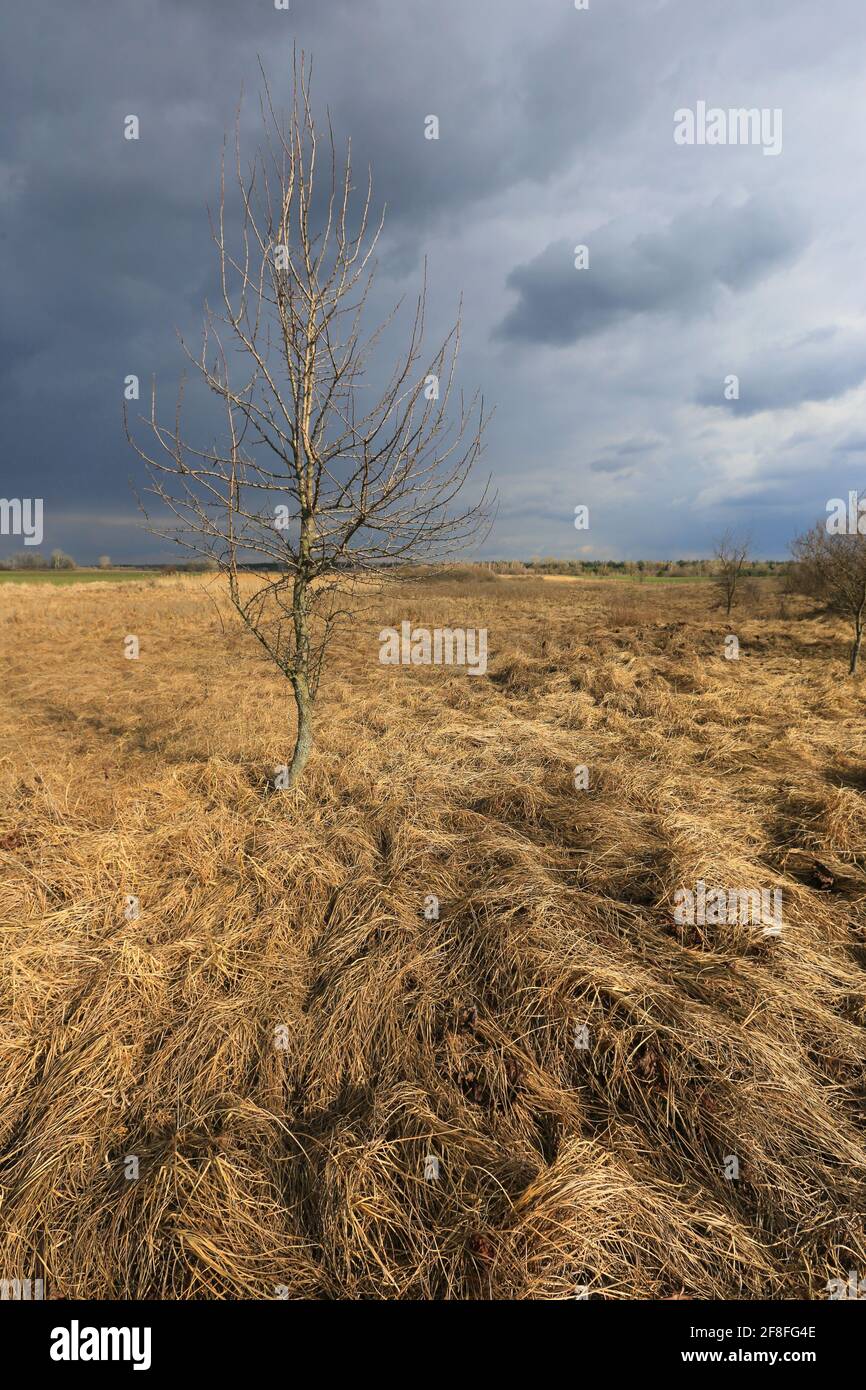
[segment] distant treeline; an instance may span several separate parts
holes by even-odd
[[[28,570],[67,570],[76,568],[75,561],[61,550],[55,549],[47,560],[39,551],[25,550],[0,559],[0,570],[5,571]]]
[[[711,558],[707,559],[655,561],[582,560],[547,558],[535,558],[529,561],[497,560],[477,562],[483,567],[498,573],[533,573],[599,576],[620,574],[641,577],[686,577],[716,574],[719,568],[719,561]],[[783,576],[790,568],[791,562],[784,560],[750,560],[742,568],[741,575],[752,577]]]
[[[26,550],[0,559],[0,571],[22,571],[74,570],[80,567],[72,557],[59,550],[53,551],[48,559],[39,551]],[[205,559],[176,563],[113,563],[108,556],[101,556],[95,566],[84,565],[80,568],[150,571],[155,573],[204,572],[217,569],[216,562]]]
[[[683,577],[712,575],[718,572],[719,562],[715,559],[654,561],[584,560],[548,558],[534,558],[528,561],[512,560],[486,560],[462,565],[463,570],[473,568],[512,574],[553,574],[599,576],[622,574],[634,577]],[[45,570],[78,568],[73,558],[56,549],[47,560],[40,552],[24,551],[0,559],[0,570]],[[113,564],[107,556],[102,556],[96,567],[102,569],[121,569],[162,573],[195,573],[216,570],[216,561],[203,559],[180,562]],[[744,577],[784,576],[791,569],[791,562],[783,560],[755,560],[746,562],[741,572]],[[239,564],[239,570],[277,571],[279,567],[274,564]],[[337,568],[351,570],[351,565],[344,565]]]

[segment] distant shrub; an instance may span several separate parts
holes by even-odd
[[[38,551],[27,550],[13,554],[3,562],[3,568],[10,570],[33,569],[46,569],[46,562],[44,556]]]

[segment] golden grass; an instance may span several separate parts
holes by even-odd
[[[270,778],[292,751],[289,689],[227,616],[213,578],[0,591],[4,696],[0,742],[0,906],[3,1062],[0,1083],[0,1275],[45,1278],[49,1297],[260,1298],[571,1298],[580,1286],[603,1298],[822,1298],[829,1279],[865,1270],[863,1101],[866,1096],[866,750],[863,687],[844,676],[845,631],[810,618],[789,598],[784,619],[766,585],[758,609],[724,622],[699,584],[611,598],[611,585],[475,580],[461,570],[431,584],[405,584],[376,598],[337,652],[319,698],[317,749],[298,793],[273,792]],[[488,627],[489,674],[379,665],[378,630],[407,618],[431,626]],[[673,892],[701,878],[711,885],[783,888],[785,929],[773,940],[753,926],[674,926]],[[741,661],[722,659],[725,632],[741,637]],[[123,658],[125,634],[140,636],[141,660]],[[590,767],[590,790],[574,790],[575,765]],[[427,894],[440,898],[440,920],[424,920]],[[141,899],[139,920],[124,917],[125,894]],[[725,1179],[726,1156],[739,1158],[739,1181]],[[429,1155],[439,1158],[439,1180],[424,1180]],[[575,1047],[575,1028],[587,1025],[590,1048]],[[124,1177],[128,1155],[139,1158],[138,1179]]]

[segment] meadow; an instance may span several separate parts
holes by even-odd
[[[65,585],[96,582],[103,583],[112,583],[144,579],[148,577],[147,571],[123,570],[115,570],[101,571],[97,569],[89,570],[25,570],[0,571],[0,584],[5,583],[46,583],[56,585]]]
[[[43,1278],[49,1298],[575,1299],[826,1299],[828,1282],[866,1268],[864,1105],[866,1087],[866,753],[864,682],[845,675],[846,630],[763,580],[726,621],[705,583],[652,584],[507,578],[466,568],[373,589],[334,649],[317,704],[317,747],[297,791],[275,791],[273,770],[291,757],[292,706],[288,687],[235,622],[215,577],[0,586],[0,635],[5,697],[0,718],[0,1267],[10,1277]],[[403,623],[488,629],[487,673],[379,663],[379,631]],[[775,936],[750,923],[675,921],[675,894],[698,883],[782,890],[784,928]],[[139,660],[124,658],[125,635],[139,636]],[[739,660],[724,658],[727,634],[739,636]]]

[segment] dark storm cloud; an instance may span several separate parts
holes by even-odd
[[[863,197],[859,179],[864,11],[858,0],[734,0],[722,7],[682,0],[607,0],[580,14],[568,0],[363,0],[292,0],[290,11],[276,11],[271,0],[30,0],[5,15],[0,130],[0,382],[4,436],[1,495],[46,498],[46,545],[63,544],[87,560],[104,549],[129,558],[154,557],[158,544],[132,528],[128,476],[138,468],[121,430],[123,376],[156,377],[168,410],[184,365],[174,330],[196,345],[203,299],[217,290],[206,212],[217,194],[220,148],[244,85],[244,148],[256,133],[259,54],[279,102],[295,42],[314,56],[316,113],[330,112],[339,148],[351,136],[358,184],[372,165],[375,208],[388,204],[375,311],[415,294],[424,258],[430,265],[429,318],[437,333],[465,289],[461,385],[498,403],[488,448],[503,506],[487,551],[544,552],[579,542],[569,524],[574,504],[630,489],[628,509],[595,508],[592,546],[637,555],[647,543],[674,554],[716,527],[696,514],[719,501],[702,493],[703,430],[712,436],[706,471],[731,498],[778,454],[760,434],[769,404],[823,401],[832,419],[808,422],[814,470],[859,429],[853,386],[863,379],[857,301]],[[784,108],[784,152],[771,161],[753,150],[676,148],[672,113],[697,101]],[[741,400],[727,414],[693,410],[696,380],[701,400],[743,360]],[[217,428],[204,403],[190,392],[191,435]],[[141,119],[141,140],[123,141],[121,123],[130,112]],[[440,140],[425,141],[422,123],[430,113],[440,118]],[[590,246],[591,270],[573,270],[574,247]],[[770,338],[788,344],[780,356],[759,348]],[[846,321],[845,334],[815,327]]]
[[[373,166],[375,207],[389,206],[380,261],[385,278],[416,268],[435,226],[522,180],[543,181],[572,152],[575,133],[557,102],[538,101],[534,82],[552,42],[518,5],[503,31],[503,6],[487,0],[472,8],[447,0],[432,15],[424,4],[294,3],[288,14],[252,0],[85,3],[72,11],[38,1],[9,17],[3,92],[8,116],[0,125],[0,174],[9,234],[0,243],[0,272],[6,287],[0,354],[6,420],[23,422],[6,451],[4,489],[11,493],[39,490],[56,518],[71,504],[70,491],[110,511],[129,504],[125,480],[132,464],[120,433],[120,391],[126,373],[139,374],[144,390],[154,372],[170,390],[184,365],[175,340],[176,328],[195,343],[203,300],[218,289],[205,207],[216,200],[223,133],[231,130],[242,83],[247,89],[241,119],[246,150],[258,134],[259,55],[278,104],[286,91],[293,42],[315,56],[314,96],[320,118],[328,110],[340,148],[351,135],[357,183]],[[625,105],[609,94],[597,66],[578,50],[573,29],[560,59],[583,71],[588,85],[584,141],[604,122],[620,127],[634,112],[637,93]],[[140,119],[140,140],[124,141],[121,124],[128,113]],[[440,119],[440,140],[423,140],[424,118],[432,112]],[[608,23],[606,44],[613,58],[617,40]]]
[[[508,284],[519,296],[498,330],[503,337],[554,346],[572,343],[639,315],[677,314],[688,317],[708,310],[720,290],[743,291],[792,259],[804,244],[802,229],[793,215],[764,199],[753,198],[741,206],[728,206],[718,199],[710,206],[681,214],[662,231],[628,236],[620,225],[610,224],[588,238],[589,265],[577,270],[573,246],[564,240],[551,244],[537,258],[509,273]]]

